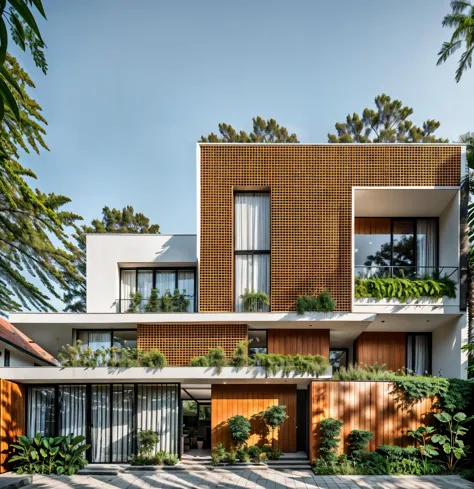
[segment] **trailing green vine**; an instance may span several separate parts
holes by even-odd
[[[281,371],[283,377],[288,377],[292,374],[301,376],[306,375],[310,375],[314,377],[318,377],[325,374],[329,368],[329,364],[327,358],[319,355],[297,355],[271,354],[257,353],[249,362],[249,366],[258,366],[264,369],[266,376],[271,375],[275,376]]]
[[[451,279],[446,276],[441,278],[427,278],[412,280],[404,278],[371,278],[367,279],[355,278],[355,297],[358,299],[364,298],[387,299],[397,299],[403,303],[409,300],[415,300],[425,296],[434,299],[439,299],[443,297],[447,297],[452,299],[456,298],[456,283]]]

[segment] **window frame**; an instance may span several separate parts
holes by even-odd
[[[406,332],[405,350],[406,358],[405,367],[408,371],[408,344],[411,337],[414,342],[414,336],[426,336],[428,339],[428,365],[429,363],[428,375],[432,375],[432,332]],[[415,364],[415,356],[416,352],[412,341],[412,363]]]
[[[114,329],[106,328],[93,329],[89,328],[82,328],[80,329],[76,329],[74,334],[76,341],[79,339],[79,335],[80,333],[99,332],[110,332],[111,334],[111,342],[110,347],[113,347],[114,341],[114,333],[117,331],[123,332],[124,331],[135,331],[137,334],[137,329],[131,328],[112,328]],[[138,338],[137,336],[137,340],[138,342]]]
[[[5,348],[4,349],[4,367],[10,367],[11,359],[11,353],[9,349]]]
[[[253,329],[248,329],[247,334],[247,341],[249,341],[249,332],[257,332],[261,331],[265,332],[266,340],[266,345],[267,355],[268,353],[268,329],[266,328],[256,328],[258,329],[251,328]],[[248,356],[252,358],[255,355],[250,355],[249,351],[251,347],[249,342],[248,346],[247,351]]]
[[[270,278],[268,288],[270,301],[269,308],[269,312],[271,312],[271,272],[272,268],[271,247],[272,228],[271,221],[271,190],[267,188],[259,190],[253,189],[242,190],[238,189],[234,189],[233,193],[232,210],[232,237],[233,259],[232,267],[233,271],[233,291],[235,291],[236,285],[236,275],[235,271],[236,263],[236,255],[269,255]],[[236,238],[235,225],[235,215],[236,209],[235,202],[237,194],[268,194],[270,205],[270,217],[269,221],[270,231],[270,249],[266,250],[236,250],[235,247]],[[235,293],[232,293],[233,312],[239,312],[235,310],[236,306]]]
[[[194,307],[192,311],[188,311],[191,313],[197,312],[197,289],[198,291],[197,282],[197,271],[196,267],[146,267],[119,267],[119,313],[126,312],[122,310],[122,271],[135,271],[135,291],[138,291],[138,279],[139,271],[143,271],[152,272],[153,276],[152,289],[156,288],[156,273],[162,271],[175,272],[175,289],[177,289],[179,280],[178,276],[179,272],[192,272],[194,277],[194,288],[193,292],[194,300]]]
[[[390,219],[390,267],[397,267],[393,262],[394,226],[395,221],[413,221],[414,248],[413,252],[414,260],[413,268],[418,268],[417,243],[418,243],[417,224],[417,220],[432,220],[436,222],[436,265],[432,268],[439,268],[439,258],[440,254],[439,243],[440,239],[439,226],[439,217],[422,216],[408,217],[373,216],[355,216],[354,220],[361,219]],[[355,254],[355,236],[357,236],[354,228],[354,248],[353,253]],[[399,267],[404,268],[401,264]],[[354,257],[354,263],[355,261],[355,256]],[[355,228],[355,221],[354,226]]]
[[[346,356],[346,361],[344,367],[347,369],[349,362],[349,348],[347,347],[340,347],[342,348],[332,347],[334,348],[329,348],[329,352],[334,351],[341,351],[345,352]],[[330,362],[330,355],[328,359],[331,368],[332,366]]]

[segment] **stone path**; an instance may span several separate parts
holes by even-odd
[[[27,489],[188,489],[213,489],[218,488],[229,489],[351,489],[474,489],[474,484],[457,476],[425,476],[421,477],[409,476],[390,477],[386,476],[316,476],[310,471],[295,471],[283,472],[271,470],[251,470],[233,471],[220,469],[211,471],[184,471],[180,470],[168,471],[121,473],[116,476],[96,476],[78,475],[71,477],[59,476],[33,476],[33,482]]]

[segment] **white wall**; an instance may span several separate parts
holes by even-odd
[[[39,365],[49,365],[49,364],[24,353],[18,350],[12,346],[7,343],[0,341],[0,367],[4,366],[5,353],[5,349],[10,350],[10,367],[16,367],[33,366],[35,363]]]
[[[460,209],[460,195],[459,190],[454,197],[448,203],[439,217],[439,262],[440,266],[453,267],[451,266],[457,267],[459,264],[459,250],[460,245],[459,241],[460,225],[460,217],[459,213]]]
[[[110,313],[116,311],[115,302],[119,297],[119,266],[148,266],[152,267],[175,266],[196,266],[197,262],[196,235],[161,235],[111,234],[91,234],[86,236],[87,252],[87,312],[97,312]]]
[[[433,374],[444,377],[455,378],[467,378],[467,367],[468,361],[466,353],[461,350],[461,346],[467,343],[467,317],[465,314],[447,324],[440,327],[432,332],[432,358]]]

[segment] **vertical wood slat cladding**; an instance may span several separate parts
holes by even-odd
[[[157,349],[166,356],[168,366],[187,366],[194,357],[207,355],[210,348],[222,347],[227,358],[230,359],[238,343],[247,340],[247,324],[137,324],[137,347],[144,350]]]
[[[355,218],[354,229],[354,234],[385,234],[390,235],[391,231],[391,219],[386,217],[380,218],[375,218]]]
[[[317,292],[327,289],[336,300],[338,311],[350,311],[352,306],[351,287],[351,254],[352,186],[456,186],[460,184],[460,146],[433,145],[251,145],[202,144],[200,148],[200,285],[199,312],[231,312],[233,308],[233,196],[235,190],[253,187],[270,188],[271,202],[271,311],[294,311],[297,297],[310,291]]]
[[[311,329],[268,329],[268,352],[271,353],[296,355],[294,354],[311,355],[322,355],[329,359],[329,330]]]
[[[387,369],[395,371],[406,367],[406,333],[402,332],[363,332],[357,339],[354,345],[355,358],[357,363],[368,365],[372,365],[376,363],[387,365]]]
[[[8,381],[4,379],[0,379],[0,474],[9,470],[7,461],[9,444],[16,442],[17,437],[25,434],[25,394],[24,387],[15,383]]]
[[[261,444],[264,438],[264,425],[257,415],[272,405],[285,405],[288,418],[280,429],[279,436],[276,432],[274,437],[278,438],[278,447],[285,452],[296,452],[296,425],[295,421],[296,415],[296,385],[259,385],[240,384],[226,385],[212,384],[211,416],[212,440],[213,447],[221,442],[228,450],[233,444],[228,429],[227,420],[234,415],[242,415],[251,421],[252,435],[248,441],[248,445]],[[272,439],[270,433],[268,440]]]
[[[323,419],[330,418],[341,420],[344,424],[341,432],[340,453],[347,452],[349,433],[355,429],[364,429],[370,431],[374,434],[367,448],[372,451],[382,444],[398,445],[404,447],[413,444],[413,440],[407,436],[408,430],[415,429],[426,422],[424,418],[426,414],[434,412],[432,399],[426,399],[407,407],[400,404],[395,400],[396,394],[391,393],[393,386],[390,382],[378,382],[362,381],[358,382],[342,381],[322,382],[316,381],[311,383],[310,390],[310,460],[316,459],[319,454],[319,424]]]

